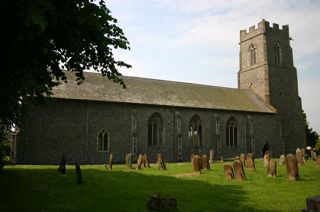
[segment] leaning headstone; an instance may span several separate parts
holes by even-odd
[[[284,165],[285,163],[285,155],[282,154],[280,157],[279,162],[280,165]]]
[[[157,162],[159,165],[159,169],[164,170],[166,170],[166,165],[165,164],[163,155],[159,153],[157,156]]]
[[[147,154],[144,154],[144,163],[146,167],[150,168],[150,164],[148,160]]]
[[[60,163],[60,167],[59,165],[58,171],[59,173],[64,174],[66,173],[66,161],[65,156],[63,153]]]
[[[130,153],[126,155],[126,163],[127,167],[129,170],[132,169],[132,154]]]
[[[241,153],[239,158],[243,165],[244,167],[245,165],[245,154],[243,153]]]
[[[150,198],[150,199],[147,203],[147,207],[148,211],[176,211],[177,209],[177,201],[175,198],[163,196],[155,195]]]
[[[209,163],[213,163],[215,155],[214,153],[214,149],[211,149],[209,155]]]
[[[248,153],[246,156],[246,168],[248,168],[250,170],[255,170],[254,156],[253,153]]]
[[[222,154],[220,157],[221,162],[224,162],[224,156]]]
[[[142,154],[139,154],[137,161],[137,169],[140,170],[141,170],[142,165],[143,163],[143,159],[144,161]]]
[[[304,165],[303,154],[303,153],[301,150],[296,152],[296,157],[298,164],[303,165]]]
[[[276,177],[277,173],[276,172],[277,164],[276,166],[276,161],[273,159],[272,158],[269,162],[268,167],[268,176],[271,177]]]
[[[75,168],[77,180],[76,183],[78,184],[82,184],[82,176],[80,166],[79,164],[75,164]]]
[[[288,154],[286,157],[286,162],[288,178],[290,180],[297,180],[299,179],[298,166],[297,160],[295,156],[292,154]]]
[[[197,173],[201,173],[200,164],[200,156],[196,155],[193,155],[192,160],[193,168],[193,172]]]
[[[233,167],[235,174],[235,178],[239,181],[245,180],[245,176],[242,162],[239,160],[235,160],[233,163]]]
[[[224,167],[224,172],[227,180],[231,180],[234,179],[234,173],[231,165],[225,164]]]
[[[204,169],[209,170],[210,170],[210,165],[208,156],[205,154],[203,155],[202,156],[202,165]]]
[[[316,212],[320,211],[320,196],[312,196],[314,197],[310,197],[306,199],[307,209],[302,210],[305,212]]]
[[[265,155],[264,156],[264,166],[267,167],[269,166],[270,159],[270,155],[269,151],[266,151]]]

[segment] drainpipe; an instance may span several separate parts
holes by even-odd
[[[88,142],[89,126],[89,121],[88,106],[88,101],[86,101],[86,128],[85,143],[85,164],[89,163],[88,162]]]
[[[172,108],[172,113],[171,111],[172,121],[171,119],[172,123],[172,157],[174,161],[174,115],[175,111],[173,106]]]
[[[245,116],[244,122],[245,120],[245,126],[244,124],[245,128],[245,140],[244,138],[245,142],[244,149],[245,155],[247,152],[247,147],[246,149],[247,145],[247,122],[248,116]]]

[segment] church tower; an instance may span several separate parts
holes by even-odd
[[[290,45],[289,28],[286,24],[280,29],[278,24],[275,24],[271,27],[267,21],[263,20],[258,24],[257,30],[255,26],[249,27],[249,33],[245,30],[240,30],[240,69],[238,75],[238,87],[241,89],[247,89],[251,90],[262,99],[277,109],[277,117],[279,124],[279,132],[275,132],[281,136],[281,146],[283,153],[294,152],[297,147],[304,147],[305,143],[305,129],[302,112],[301,100],[298,93],[297,71],[293,64],[293,60],[292,49]]]

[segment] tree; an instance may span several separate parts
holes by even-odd
[[[316,142],[319,137],[318,133],[311,128],[309,126],[305,112],[303,110],[303,117],[305,124],[306,140],[306,145],[308,146],[315,147]]]
[[[121,66],[130,68],[131,66],[122,61],[116,61],[113,55],[113,50],[118,48],[129,49],[129,43],[121,28],[116,26],[117,20],[110,15],[110,11],[102,0],[99,2],[91,0],[13,0],[2,0],[0,4],[1,24],[2,29],[1,50],[0,93],[0,125],[8,129],[20,121],[21,117],[29,106],[36,101],[42,101],[50,97],[52,88],[61,82],[67,80],[64,69],[75,75],[80,84],[84,79],[83,70],[92,68],[115,82],[125,86],[122,80],[122,76],[116,69]]]

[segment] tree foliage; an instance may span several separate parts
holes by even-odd
[[[0,4],[1,24],[2,29],[1,50],[0,95],[0,124],[9,128],[20,119],[28,105],[38,100],[42,100],[50,96],[53,87],[66,80],[65,70],[72,71],[80,84],[84,79],[83,71],[92,68],[117,83],[124,84],[117,68],[123,66],[129,68],[131,66],[122,61],[115,60],[113,50],[118,48],[129,49],[129,43],[122,30],[116,25],[117,20],[111,16],[110,11],[103,1],[98,2],[91,0],[18,0],[2,0]]]
[[[303,117],[305,124],[306,140],[306,145],[308,146],[315,147],[316,142],[319,137],[318,133],[315,131],[310,127],[309,126],[305,112],[303,110]]]

